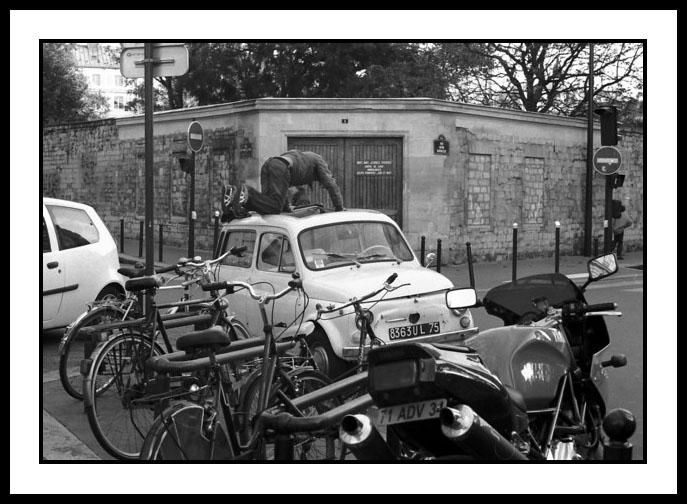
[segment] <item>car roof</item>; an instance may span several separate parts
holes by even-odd
[[[55,198],[43,197],[43,204],[50,205],[56,205],[85,210],[90,210],[94,211],[93,207],[89,205],[72,201],[60,199]]]
[[[284,213],[278,214],[262,215],[252,212],[246,217],[234,220],[224,225],[223,229],[229,229],[241,227],[273,226],[287,229],[294,234],[296,234],[303,230],[322,225],[354,221],[380,221],[395,224],[393,220],[382,212],[364,209],[349,209],[342,211],[325,211],[308,215],[296,213]]]

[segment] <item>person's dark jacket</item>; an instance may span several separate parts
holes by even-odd
[[[290,165],[291,178],[290,185],[295,186],[307,185],[311,187],[313,182],[317,181],[327,190],[329,194],[335,209],[339,210],[343,209],[343,199],[339,188],[329,169],[327,164],[319,154],[308,151],[289,150],[278,157],[285,158]]]

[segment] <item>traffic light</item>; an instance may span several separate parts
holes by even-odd
[[[601,138],[601,146],[614,146],[618,144],[617,123],[617,110],[615,106],[610,105],[598,106],[594,111],[596,114],[600,116]]]

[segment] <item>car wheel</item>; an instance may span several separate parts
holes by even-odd
[[[351,368],[353,366],[337,356],[334,352],[327,336],[320,330],[316,330],[314,334],[308,339],[308,346],[316,367],[319,371],[332,379],[336,379]]]
[[[109,285],[103,288],[96,298],[97,301],[106,301],[111,300],[113,301],[123,296],[123,292],[113,285]]]

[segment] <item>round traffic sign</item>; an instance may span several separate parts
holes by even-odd
[[[193,121],[189,126],[188,131],[188,136],[187,138],[190,149],[194,152],[199,152],[203,145],[203,129],[201,125],[197,121]]]
[[[605,146],[598,149],[593,156],[593,166],[596,171],[603,175],[612,175],[618,172],[622,162],[621,152],[617,148],[610,146]]]

